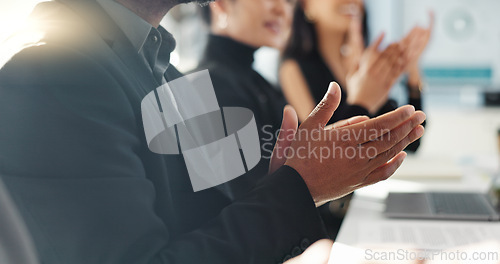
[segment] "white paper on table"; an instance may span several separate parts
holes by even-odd
[[[425,249],[435,249],[439,250],[466,246],[491,241],[495,241],[500,242],[500,224],[491,222],[458,222],[442,221],[442,224],[436,223],[439,221],[434,221],[427,223],[424,221],[386,221],[384,222],[363,223],[358,226],[359,230],[357,240],[363,242],[358,246],[375,245],[397,245],[402,248]]]

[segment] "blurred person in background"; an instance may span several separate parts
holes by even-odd
[[[210,33],[204,55],[195,71],[208,69],[212,80],[219,104],[225,107],[232,106],[250,108],[255,116],[261,142],[262,158],[258,165],[241,177],[220,187],[231,199],[237,199],[239,194],[245,194],[268,171],[270,155],[276,139],[276,132],[280,127],[283,109],[286,104],[285,98],[278,88],[274,86],[252,68],[255,52],[260,48],[265,46],[283,50],[287,45],[294,18],[294,11],[297,6],[297,0],[219,0],[201,9],[204,19],[210,27]],[[357,83],[351,86],[361,89],[377,86],[374,92],[382,90],[388,95],[389,89],[402,72],[406,61],[397,60],[406,53],[402,44],[394,44],[382,52],[378,52],[375,47],[371,47],[369,60],[373,68],[382,70],[381,72],[357,71]],[[336,236],[347,207],[349,196],[319,208],[332,238]],[[298,110],[300,122],[305,120],[317,103],[311,100],[312,107],[305,112],[302,103],[308,96],[302,96],[300,89],[305,90],[299,82],[284,82],[289,102]],[[362,108],[353,106],[351,110],[357,108],[362,110],[350,111],[349,115],[345,114],[345,92],[342,92],[342,101],[332,120],[336,122],[359,115],[371,115]],[[316,94],[324,93],[328,78],[335,81],[335,77],[331,75],[313,76],[314,81],[310,85],[315,87]],[[330,23],[341,23],[335,27],[349,28],[349,21],[334,21]],[[292,80],[301,72],[283,73],[286,78]],[[385,113],[396,108],[391,100],[384,109]],[[364,43],[359,43],[358,54],[364,50]],[[363,36],[356,35],[357,38],[350,41],[363,41]],[[323,4],[314,2],[319,9]],[[391,84],[381,84],[390,79]],[[315,71],[316,66],[312,65],[311,71]],[[363,93],[371,98],[373,94]],[[383,39],[379,38],[377,47]],[[293,37],[302,37],[294,33]],[[377,95],[380,101],[383,96]],[[371,105],[373,100],[366,103]],[[339,83],[346,85],[344,81]]]
[[[230,184],[239,190],[253,186],[259,177],[265,176],[269,167],[269,161],[276,138],[276,132],[280,127],[286,102],[282,93],[251,67],[254,61],[254,53],[260,48],[264,46],[280,49],[284,47],[291,27],[296,0],[220,0],[202,8],[201,12],[205,20],[210,27],[210,33],[204,54],[196,70],[208,69],[211,77],[219,104],[224,107],[244,107],[252,110],[255,116],[261,144],[261,150],[262,158],[258,165],[246,174]]]
[[[360,115],[377,116],[397,108],[397,103],[389,98],[390,89],[403,72],[407,74],[408,103],[420,110],[422,106],[421,100],[422,80],[419,68],[419,60],[429,41],[433,24],[433,14],[431,14],[431,22],[429,28],[415,27],[401,41],[392,44],[380,52],[380,46],[385,34],[380,35],[372,45],[367,46],[368,32],[366,11],[363,0],[303,0],[296,6],[291,37],[283,55],[283,62],[280,68],[280,79],[284,95],[290,104],[296,109],[300,121],[304,120],[323,96],[325,83],[334,80],[342,86],[342,101],[331,121],[333,122]],[[418,141],[406,149],[414,152],[420,146]]]
[[[333,80],[339,83],[343,89],[341,103],[329,123],[358,116],[377,116],[397,108],[397,102],[388,98],[390,90],[401,74],[406,72],[408,76],[406,85],[408,92],[408,102],[418,110],[422,109],[421,95],[422,81],[418,65],[420,57],[430,39],[432,25],[428,28],[414,27],[406,37],[399,42],[390,45],[385,49],[379,50],[385,34],[380,35],[372,45],[368,46],[368,29],[366,12],[363,0],[301,0],[296,6],[290,38],[283,52],[283,57],[279,77],[283,92],[288,102],[296,109],[300,122],[305,120],[314,107],[321,99],[324,92],[323,84]],[[350,195],[321,208],[323,218],[332,237],[337,234],[348,207]],[[421,143],[419,139],[406,148],[407,151],[415,152]]]

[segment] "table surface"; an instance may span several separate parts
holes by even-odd
[[[421,148],[417,155],[408,155],[407,164],[421,164],[430,166],[429,159],[436,168],[415,169],[415,175],[422,174],[421,178],[416,177],[406,178],[396,172],[395,177],[384,182],[356,191],[335,242],[345,245],[359,247],[363,245],[390,243],[397,241],[399,246],[404,245],[415,248],[446,248],[493,240],[500,241],[500,222],[476,222],[432,220],[413,220],[391,219],[385,218],[383,214],[385,198],[390,191],[410,192],[421,191],[473,191],[484,192],[489,188],[491,176],[499,171],[497,131],[500,126],[500,109],[487,108],[479,109],[437,108],[427,111],[428,123]],[[434,169],[438,171],[451,164],[463,173],[457,177],[439,177],[433,178],[428,175]],[[390,236],[396,240],[392,241],[386,236]]]

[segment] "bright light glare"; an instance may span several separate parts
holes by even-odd
[[[37,3],[48,1],[46,0],[24,0],[20,1],[16,0],[2,0],[0,3],[0,65],[3,65],[8,58],[17,52],[22,48],[22,44],[33,44],[39,41],[44,36],[39,32],[25,29],[29,28],[26,22],[29,15]]]
[[[32,31],[28,32],[24,32],[15,36],[16,37],[9,38],[1,43],[0,48],[0,67],[6,63],[11,57],[23,49],[35,45],[37,46],[45,44],[39,42],[44,36],[43,32],[37,31]]]
[[[21,0],[23,1],[15,0],[2,0],[0,3],[0,41],[4,40],[12,34],[21,27],[22,27],[25,21],[28,16],[32,11],[35,5],[41,2],[48,1],[46,0]]]

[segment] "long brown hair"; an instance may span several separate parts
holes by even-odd
[[[301,2],[296,6],[294,13],[294,17],[292,25],[292,31],[287,45],[283,53],[283,59],[292,58],[305,58],[316,52],[317,52],[318,46],[317,33],[313,23],[309,22],[303,10]],[[368,31],[367,15],[365,7],[364,14],[362,24],[363,35],[366,47],[368,45],[369,29]]]

